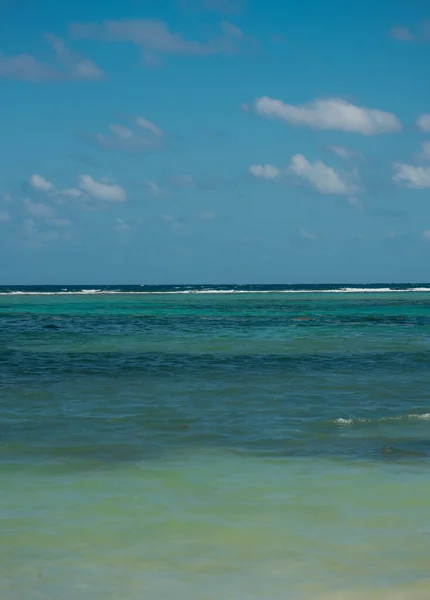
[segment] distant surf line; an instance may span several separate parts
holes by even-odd
[[[281,294],[336,294],[359,293],[369,294],[372,293],[404,293],[417,292],[426,293],[430,292],[430,287],[416,287],[400,288],[382,287],[378,288],[354,287],[339,287],[341,288],[306,289],[302,288],[296,289],[260,289],[256,290],[238,289],[215,289],[211,288],[205,289],[147,290],[117,290],[95,289],[67,290],[67,288],[57,291],[41,291],[11,290],[1,291],[0,296],[56,296],[85,295],[89,296],[96,295],[236,295]]]

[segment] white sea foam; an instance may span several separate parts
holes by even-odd
[[[46,296],[67,295],[153,295],[227,295],[240,294],[244,295],[267,294],[331,294],[354,293],[391,293],[430,292],[430,287],[418,287],[399,289],[386,287],[379,288],[343,287],[335,289],[266,289],[256,290],[234,289],[186,289],[141,291],[129,290],[114,290],[94,289],[68,290],[63,288],[61,291],[33,291],[13,290],[0,292],[0,296],[15,295]]]
[[[403,415],[391,416],[376,418],[338,418],[334,420],[335,423],[341,425],[349,425],[361,423],[376,423],[388,421],[415,420],[430,420],[430,413],[417,414],[416,412],[411,414]]]

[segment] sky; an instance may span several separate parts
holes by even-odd
[[[0,284],[128,284],[390,282],[430,282],[430,3],[426,0],[403,0],[346,2],[342,0],[105,0],[39,0],[0,0]]]

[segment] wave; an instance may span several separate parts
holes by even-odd
[[[403,288],[377,287],[373,288],[357,287],[339,287],[341,288],[303,289],[260,289],[256,290],[244,289],[191,289],[155,290],[147,291],[125,290],[87,289],[73,290],[61,289],[61,291],[42,291],[12,290],[0,291],[0,296],[52,296],[83,295],[218,295],[230,295],[243,294],[247,295],[264,294],[333,294],[356,293],[408,293],[412,292],[429,293],[430,287],[413,287]]]
[[[416,420],[430,420],[430,413],[425,413],[421,414],[415,413],[411,414],[376,418],[336,418],[333,422],[339,425],[345,426],[357,424],[368,423],[376,423],[393,421]]]

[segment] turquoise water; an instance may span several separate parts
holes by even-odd
[[[342,287],[289,288],[267,287],[101,288],[91,291],[71,287],[0,289],[0,599],[5,600],[264,600],[428,600],[430,593],[430,293],[422,286],[364,286],[358,291]]]

